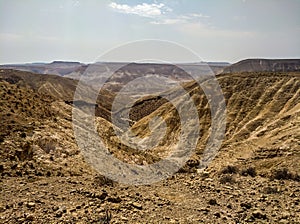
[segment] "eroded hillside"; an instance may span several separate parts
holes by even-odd
[[[183,85],[196,104],[201,128],[197,149],[192,157],[180,171],[169,178],[156,184],[136,187],[115,183],[97,173],[86,163],[74,137],[72,119],[72,96],[75,84],[73,80],[40,77],[34,82],[26,76],[30,74],[3,69],[1,79],[1,143],[0,165],[1,177],[0,220],[4,223],[100,223],[240,223],[254,222],[277,223],[296,223],[300,221],[297,215],[300,211],[299,200],[300,118],[300,74],[295,72],[285,73],[247,73],[222,75],[218,77],[227,105],[227,121],[226,134],[221,149],[206,171],[197,170],[208,137],[211,120],[209,105],[204,93],[194,81]],[[113,131],[113,127],[108,116],[113,95],[107,92],[105,100],[97,104],[101,109],[96,119],[99,133],[112,153],[118,158],[128,163],[151,164],[165,157],[177,139],[180,129],[178,114],[170,103],[159,97],[150,97],[137,103],[131,110],[132,129],[136,135],[145,136],[149,133],[148,122],[157,115],[163,116],[167,124],[167,134],[156,149],[144,152],[133,150],[121,143]],[[182,102],[182,97],[174,90],[171,94],[176,102]],[[53,87],[59,93],[54,95]]]

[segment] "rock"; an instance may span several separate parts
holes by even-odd
[[[63,212],[61,210],[57,210],[55,214],[56,217],[58,218],[62,217]]]
[[[227,208],[232,209],[232,205],[230,203],[229,205],[228,203]]]
[[[35,207],[35,203],[33,202],[28,202],[27,205],[28,208],[32,208]]]
[[[213,216],[217,216],[215,217],[219,218],[221,217],[221,214],[218,212],[217,212],[213,214],[215,215]]]
[[[116,203],[120,203],[122,201],[120,197],[111,197],[107,198],[108,203],[109,202]]]
[[[142,205],[141,204],[137,202],[133,202],[132,205],[134,207],[140,210],[142,209]]]
[[[210,174],[211,173],[207,171],[203,171],[199,169],[197,169],[196,171],[199,175],[200,173],[202,177],[207,178],[208,178]]]
[[[208,203],[211,205],[218,205],[217,201],[214,199],[210,199]]]
[[[288,224],[289,222],[289,221],[285,219],[281,219],[281,221],[280,219],[278,223],[281,224]]]
[[[246,203],[241,203],[240,206],[246,209],[250,209],[252,207],[250,202],[244,202]]]
[[[55,216],[59,218],[60,216],[61,218],[63,214],[67,212],[67,209],[63,206],[61,207],[56,211]]]
[[[295,198],[296,196],[297,195],[293,192],[288,196],[291,197]]]
[[[59,209],[62,210],[63,213],[66,213],[67,211],[67,210],[64,206]]]
[[[0,212],[4,212],[6,209],[6,207],[4,206],[0,206]]]
[[[253,218],[262,219],[267,219],[267,215],[265,214],[260,210],[256,210],[252,212],[252,216]]]
[[[75,213],[76,209],[77,208],[73,208],[69,210],[71,214],[72,213]]]
[[[281,219],[288,219],[290,217],[290,213],[288,212],[283,212],[281,216]]]
[[[34,219],[34,215],[33,214],[29,214],[26,216],[26,220],[29,221],[33,221]]]
[[[123,216],[122,216],[119,218],[123,221],[128,221],[128,218]]]
[[[209,178],[207,178],[203,181],[211,182],[215,179]]]
[[[94,198],[97,198],[101,200],[104,200],[108,195],[106,191],[104,191],[100,194],[98,193],[94,194]]]

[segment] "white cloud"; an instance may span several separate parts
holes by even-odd
[[[166,4],[156,2],[152,4],[144,3],[132,6],[130,6],[126,4],[119,4],[115,2],[113,2],[109,4],[109,7],[120,13],[131,14],[137,15],[143,17],[147,17],[151,19],[150,24],[159,25],[164,25],[187,24],[195,24],[200,23],[201,18],[202,19],[209,18],[209,16],[197,13],[192,13],[180,15],[176,15],[175,13],[172,13],[173,10],[165,5]]]
[[[144,3],[133,6],[130,6],[126,4],[118,4],[114,2],[113,2],[108,5],[111,7],[111,8],[121,13],[130,14],[135,14],[144,17],[154,17],[163,15],[165,12],[170,11],[172,10],[168,8],[162,3],[158,4],[150,4]]]
[[[200,23],[200,19],[205,18],[209,18],[209,16],[201,15],[203,14],[190,13],[190,14],[170,16],[169,17],[165,16],[160,17],[155,20],[150,22],[151,24],[160,25],[165,25],[182,24],[198,24]]]

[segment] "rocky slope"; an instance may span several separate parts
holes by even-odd
[[[52,61],[54,62],[48,63],[37,63],[17,64],[13,64],[1,65],[0,67],[7,69],[12,69],[22,71],[26,71],[38,74],[51,74],[55,75],[64,76],[74,72],[75,73],[84,71],[84,69],[85,65],[81,63],[77,62]]]
[[[246,72],[260,72],[264,71],[269,72],[287,72],[300,71],[300,60],[298,59],[246,59],[233,64],[232,65],[225,68],[224,67],[223,73],[227,73]]]
[[[193,99],[197,106],[201,130],[196,151],[186,165],[180,171],[169,178],[156,184],[141,186],[129,186],[113,182],[97,173],[85,161],[81,152],[78,148],[74,137],[72,119],[72,103],[66,102],[73,93],[75,83],[71,80],[53,77],[42,80],[41,77],[26,73],[3,69],[0,74],[1,93],[0,110],[1,117],[0,166],[1,177],[0,184],[0,223],[251,223],[300,223],[298,215],[300,211],[299,191],[300,127],[300,74],[296,72],[266,72],[225,74],[218,77],[227,104],[227,123],[225,139],[217,156],[205,171],[199,170],[198,166],[208,135],[207,131],[211,125],[211,119],[208,102],[203,92],[195,82],[185,83],[183,87]],[[166,120],[168,133],[163,139],[160,147],[146,153],[133,150],[123,145],[114,134],[110,120],[101,113],[96,118],[100,135],[105,141],[110,151],[118,158],[129,163],[143,164],[145,162],[150,164],[165,157],[180,131],[178,116],[171,104],[162,98],[150,96],[137,102],[131,110],[132,129],[137,135],[144,136],[149,133],[148,124],[153,117],[160,115]],[[180,103],[183,99],[174,91],[169,93],[175,101]],[[109,110],[113,96],[106,92],[107,100],[105,109]],[[41,88],[46,83],[53,88]],[[53,94],[57,90],[60,94]]]

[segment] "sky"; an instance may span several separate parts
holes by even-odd
[[[56,60],[88,62],[92,62],[100,55],[117,46],[133,41],[152,39],[175,42],[197,53],[202,60],[209,61],[235,62],[247,58],[300,58],[300,0],[160,0],[126,0],[53,0],[49,1],[37,0],[0,0],[0,64],[34,62],[50,62]]]

